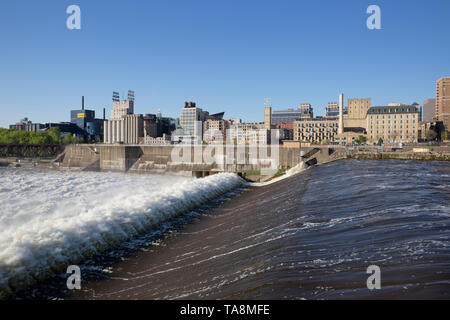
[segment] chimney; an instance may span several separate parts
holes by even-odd
[[[103,108],[103,120],[106,120],[106,110],[105,112],[106,108]]]
[[[339,121],[338,134],[342,134],[344,133],[344,129],[343,112],[344,96],[345,95],[341,94],[339,96]]]
[[[84,110],[84,96],[82,96],[82,110]]]

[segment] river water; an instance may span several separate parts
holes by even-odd
[[[449,299],[450,293],[450,164],[441,162],[382,161],[360,161],[352,160],[332,163],[307,170],[299,174],[268,186],[248,188],[206,212],[197,219],[164,237],[161,241],[117,263],[110,269],[107,279],[83,282],[83,289],[69,296],[74,299],[363,299],[371,298],[378,299]],[[381,271],[381,290],[367,289],[367,267],[377,265]]]
[[[0,169],[0,293],[10,298],[125,299],[380,299],[450,299],[450,164],[443,162],[380,161],[348,160],[315,167],[270,185],[249,187],[234,175],[218,175],[198,180],[183,177],[102,173],[72,173],[31,169]],[[83,289],[77,291],[67,291],[65,269],[68,264],[80,264]],[[367,289],[367,268],[373,264],[380,268],[381,290]]]

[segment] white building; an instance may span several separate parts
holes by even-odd
[[[130,94],[130,90],[128,100],[121,100],[123,101],[115,100],[113,102],[113,108],[111,111],[111,115],[109,120],[104,122],[104,143],[113,144],[113,143],[134,144],[139,144],[139,138],[144,136],[143,116],[140,114],[134,114],[134,93]]]

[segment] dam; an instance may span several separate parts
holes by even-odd
[[[278,172],[292,168],[302,162],[309,164],[321,164],[346,157],[342,151],[331,148],[290,148],[279,146],[269,146],[258,149],[248,145],[242,146],[181,145],[159,146],[125,145],[111,145],[100,144],[96,145],[68,145],[62,154],[54,160],[60,167],[91,171],[106,171],[147,173],[161,173],[170,172],[201,177],[220,172],[244,173],[255,176],[272,176]]]

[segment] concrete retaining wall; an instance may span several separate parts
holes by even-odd
[[[246,146],[231,146],[220,148],[214,148],[210,146],[192,146],[179,148],[174,160],[173,151],[176,146],[106,145],[68,145],[61,167],[72,167],[96,169],[104,171],[137,172],[161,172],[170,171],[191,174],[195,172],[241,172],[259,170],[270,167],[272,157],[271,152],[279,155],[277,169],[288,169],[305,160],[301,155],[306,153],[313,148],[300,149],[277,147],[273,149],[267,148],[267,155],[258,153],[259,151]],[[218,161],[211,164],[205,160],[215,157],[222,160],[223,164]],[[320,149],[316,156],[328,155],[328,149]]]

